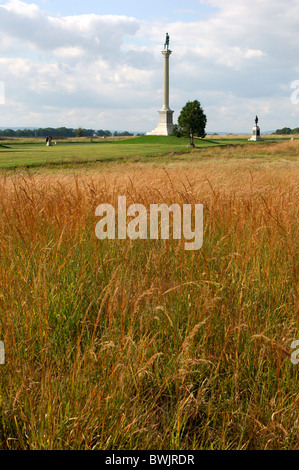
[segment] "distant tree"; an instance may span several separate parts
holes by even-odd
[[[79,137],[83,137],[84,133],[84,129],[80,127],[81,128],[76,129],[75,132],[76,136]]]
[[[93,137],[95,134],[95,130],[91,129],[83,129],[83,136],[89,137]]]
[[[21,131],[21,136],[24,137],[33,137],[34,135],[34,130],[30,129],[25,129]]]
[[[288,134],[286,135],[291,134],[292,130],[290,128],[286,127],[285,126],[282,130],[282,134]]]
[[[191,101],[193,102],[188,101],[182,109],[180,114],[178,118],[178,124],[174,126],[174,135],[180,136],[184,136],[189,137],[190,141],[190,146],[194,146],[194,137],[199,137],[204,138],[206,135],[205,130],[207,119],[205,114],[198,100]]]
[[[47,130],[42,128],[38,128],[40,129],[36,129],[35,132],[35,136],[38,137],[45,137],[50,134],[46,132],[48,131]]]
[[[15,131],[11,129],[4,129],[6,130],[2,131],[3,133],[2,135],[6,137],[7,135],[7,137],[11,137],[15,136]]]
[[[127,136],[132,136],[135,134],[130,133],[127,131],[120,132],[116,131],[115,131],[113,135],[114,137]]]
[[[182,136],[182,133],[178,125],[176,124],[174,124],[173,127],[172,135],[173,135],[179,138],[180,137]]]
[[[287,135],[292,133],[292,130],[290,128],[286,127],[285,127],[281,129],[277,129],[276,132],[276,134],[281,135]]]
[[[55,136],[60,137],[74,137],[75,134],[74,129],[71,128],[61,127],[54,130],[56,131],[54,132]]]
[[[134,134],[127,131],[126,131],[119,133],[119,136],[133,136]]]

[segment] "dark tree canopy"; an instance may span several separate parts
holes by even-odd
[[[52,135],[54,139],[63,137],[66,138],[71,138],[76,136],[83,137],[90,137],[97,136],[108,137],[112,136],[112,132],[108,130],[100,130],[96,131],[92,129],[79,128],[77,129],[63,127],[57,128],[53,128],[49,127],[48,128],[44,128],[18,129],[16,130],[12,129],[8,129],[0,130],[0,138],[3,137],[47,137],[48,135]],[[117,135],[123,136],[129,135],[133,135],[126,131],[125,132],[117,133]]]
[[[198,100],[188,101],[182,109],[180,114],[178,118],[178,124],[174,126],[174,135],[181,136],[185,136],[190,138],[190,145],[194,147],[194,137],[199,137],[204,138],[206,135],[205,130],[207,119],[205,114]]]
[[[279,134],[284,135],[293,134],[298,133],[299,129],[299,128],[296,128],[292,130],[292,129],[288,127],[285,127],[281,129],[277,129],[275,133],[281,135]]]

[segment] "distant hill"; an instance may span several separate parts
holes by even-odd
[[[16,131],[17,130],[23,130],[27,129],[32,130],[39,129],[36,127],[0,127],[0,130],[4,130],[9,129]]]
[[[231,134],[236,135],[244,135],[251,134],[251,131],[249,130],[242,132],[207,132],[207,135],[211,135],[215,134],[222,135],[227,135]],[[261,133],[265,135],[271,134],[276,132],[272,130],[270,131],[265,131],[261,130]]]

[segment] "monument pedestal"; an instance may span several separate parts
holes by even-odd
[[[159,122],[157,127],[152,132],[148,132],[147,135],[171,135],[173,130],[173,115],[174,111],[170,110],[165,110],[163,109],[157,112],[159,112]]]
[[[165,135],[167,136],[172,134],[173,128],[173,115],[174,111],[169,108],[169,57],[173,51],[167,50],[161,51],[164,57],[164,71],[163,94],[163,106],[159,113],[159,122],[157,127],[152,132],[148,132],[147,135]]]
[[[251,141],[261,141],[263,140],[260,135],[260,130],[259,125],[258,127],[257,125],[253,127],[253,131],[252,136],[250,139],[247,140]]]
[[[48,146],[52,146],[52,136],[47,136],[46,141],[46,145]]]

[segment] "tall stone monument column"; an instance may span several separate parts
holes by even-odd
[[[167,48],[161,51],[164,58],[164,70],[163,93],[163,105],[162,109],[158,111],[159,113],[159,121],[158,125],[154,131],[146,133],[148,135],[171,135],[173,128],[173,115],[174,111],[171,110],[169,106],[169,58],[172,52],[172,51],[168,49],[169,41],[169,37],[167,32],[165,46],[163,46]]]

